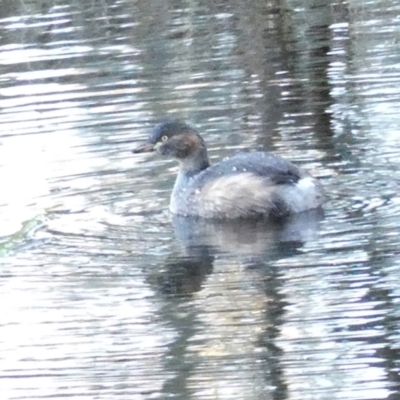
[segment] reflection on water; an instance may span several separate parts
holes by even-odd
[[[323,210],[317,209],[290,216],[282,221],[260,220],[238,220],[216,221],[178,216],[173,216],[172,220],[175,236],[180,240],[187,250],[196,249],[200,246],[225,255],[260,257],[264,258],[267,254],[270,258],[275,246],[284,246],[288,243],[293,244],[297,243],[301,244],[308,240],[315,240],[319,222],[323,216]],[[286,254],[280,254],[280,258]]]
[[[174,235],[178,240],[179,246],[168,255],[164,268],[158,271],[158,275],[163,278],[159,281],[161,292],[175,295],[188,295],[202,290],[205,277],[213,272],[213,267],[219,258],[223,257],[225,261],[234,259],[235,263],[239,262],[244,266],[255,268],[263,268],[267,260],[271,261],[295,254],[305,241],[315,239],[317,235],[319,223],[323,216],[322,210],[314,210],[296,215],[279,222],[264,220],[257,221],[251,220],[214,221],[178,216],[172,216],[172,223],[174,230]]]
[[[399,397],[399,297],[400,153],[399,32],[397,1],[375,2],[266,1],[240,2],[129,1],[109,2],[3,0],[0,9],[0,271],[1,324],[0,353],[2,399],[82,398],[267,399],[395,399]],[[233,221],[225,223],[171,217],[166,211],[177,165],[153,156],[131,157],[130,150],[147,135],[152,124],[168,114],[192,122],[206,138],[212,159],[220,159],[240,149],[270,149],[312,171],[323,183],[328,197],[323,216],[312,211],[279,223]]]

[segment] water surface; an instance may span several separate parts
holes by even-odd
[[[0,247],[1,281],[0,383],[4,399],[90,398],[97,399],[328,399],[399,399],[400,297],[399,285],[400,161],[400,61],[398,4],[397,0],[333,2],[308,1],[228,2],[183,1],[53,2],[3,0],[0,14]],[[213,162],[243,149],[273,150],[319,176],[328,194],[323,215],[313,212],[294,217],[283,224],[247,223],[215,223],[171,217],[167,210],[177,165],[153,155],[132,155],[130,150],[147,137],[153,124],[166,116],[184,118],[204,135]]]

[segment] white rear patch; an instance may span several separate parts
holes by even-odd
[[[306,210],[318,208],[323,203],[323,190],[321,184],[315,179],[309,176],[306,176],[298,181],[295,185],[283,185],[278,193],[280,196],[286,203],[293,212],[301,212]]]

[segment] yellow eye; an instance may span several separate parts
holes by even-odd
[[[168,136],[166,135],[165,135],[161,137],[161,141],[164,142],[166,142],[168,140]]]

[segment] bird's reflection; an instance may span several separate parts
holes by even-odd
[[[200,290],[205,277],[212,272],[216,257],[241,257],[248,267],[258,267],[274,260],[284,257],[289,257],[296,254],[306,241],[311,240],[316,236],[319,223],[323,216],[321,209],[306,212],[294,215],[284,220],[277,221],[265,220],[226,220],[220,221],[174,216],[172,220],[175,236],[180,246],[171,251],[165,262],[163,270],[157,277],[157,286],[163,294],[178,296],[187,296]]]
[[[254,379],[254,373],[248,378],[242,367],[251,365],[264,386],[273,384],[284,399],[287,390],[282,365],[280,361],[282,350],[277,344],[285,310],[285,294],[280,290],[282,283],[279,268],[274,268],[270,262],[299,253],[304,244],[317,236],[319,222],[323,216],[321,211],[316,210],[292,216],[284,221],[248,220],[213,221],[201,219],[173,216],[172,223],[176,240],[162,266],[157,272],[155,289],[164,296],[159,313],[162,318],[176,333],[176,339],[170,343],[165,356],[165,369],[172,378],[164,384],[163,393],[185,393],[200,376],[223,376],[222,371],[231,371],[227,381],[235,379],[239,382],[247,379]],[[220,383],[211,378],[207,383],[217,388]]]

